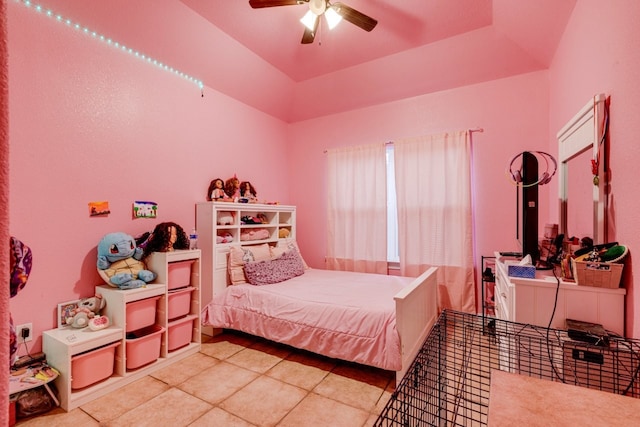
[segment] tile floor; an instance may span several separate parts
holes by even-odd
[[[372,426],[395,389],[395,373],[327,358],[261,339],[235,332],[228,332],[213,338],[204,337],[201,351],[105,396],[66,413],[59,408],[34,418],[19,420],[17,427],[90,426],[169,426],[173,427],[190,426],[250,427],[255,426],[301,427],[308,426],[355,427]]]

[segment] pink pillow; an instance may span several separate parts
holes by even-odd
[[[272,248],[272,258],[278,257],[283,253],[290,250],[296,250],[303,264],[305,269],[309,268],[302,255],[297,244],[296,240],[292,239],[281,239],[277,241],[276,247]]]
[[[272,258],[270,246],[265,243],[260,245],[245,246],[243,247],[236,245],[231,246],[230,250],[228,263],[229,277],[231,284],[247,283],[245,276],[244,267],[246,262],[255,261],[268,260]]]
[[[257,285],[263,285],[277,283],[304,274],[304,267],[301,258],[295,249],[283,253],[280,257],[271,260],[267,260],[252,262],[247,262],[244,267],[244,272],[250,284]]]

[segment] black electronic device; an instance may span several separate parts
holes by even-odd
[[[33,365],[37,365],[46,362],[46,358],[45,353],[41,352],[37,353],[23,356],[18,359],[12,366],[13,369],[18,369],[26,367]]]
[[[538,184],[539,180],[538,173],[538,161],[535,155],[530,152],[523,152],[522,157],[521,176],[522,184],[517,186],[518,223],[517,238],[521,246],[523,256],[530,255],[534,266],[540,258],[540,253],[538,243]]]
[[[588,322],[570,319],[566,319],[567,333],[572,340],[584,342],[599,346],[609,346],[609,338],[608,334],[602,325]]]

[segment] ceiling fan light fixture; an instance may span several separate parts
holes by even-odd
[[[310,31],[314,31],[316,22],[317,18],[318,20],[318,15],[315,14],[312,10],[308,10],[306,13],[300,20]]]
[[[338,14],[334,8],[334,6],[331,6],[331,7],[327,9],[324,15],[326,19],[328,26],[330,30],[334,28],[341,22],[342,18],[342,16]]]

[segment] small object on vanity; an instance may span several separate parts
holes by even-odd
[[[526,255],[520,262],[516,264],[508,264],[508,276],[512,277],[527,278],[534,279],[535,275],[536,269],[534,265],[532,265],[532,260],[530,255]]]

